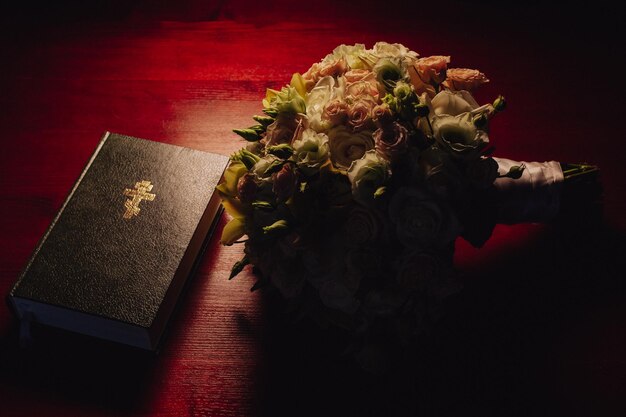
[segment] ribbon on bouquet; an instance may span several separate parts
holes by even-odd
[[[527,222],[545,222],[555,217],[559,213],[561,188],[564,181],[564,176],[560,163],[555,161],[543,162],[526,162],[494,157],[499,166],[498,170],[500,175],[505,175],[513,166],[524,166],[521,177],[517,179],[502,177],[495,180],[494,185],[497,190],[497,223],[511,224]]]

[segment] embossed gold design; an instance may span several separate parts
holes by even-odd
[[[142,200],[151,201],[155,200],[156,194],[148,193],[152,190],[153,186],[150,181],[144,180],[135,183],[135,189],[125,189],[123,194],[132,198],[126,199],[124,206],[126,210],[123,216],[124,219],[130,219],[134,216],[138,215],[140,211],[139,205]]]

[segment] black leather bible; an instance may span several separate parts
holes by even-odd
[[[228,161],[228,157],[112,133],[106,133],[8,296],[9,302],[18,318],[24,323],[35,322],[155,351],[183,287],[192,270],[204,244],[221,214],[220,200],[215,188],[220,181]]]

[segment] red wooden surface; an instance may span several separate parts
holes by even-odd
[[[360,370],[348,359],[334,355],[340,344],[332,331],[319,330],[309,323],[291,324],[272,295],[248,292],[254,280],[249,270],[232,282],[226,281],[231,264],[241,256],[241,247],[221,247],[214,238],[173,322],[166,342],[158,357],[40,328],[40,342],[27,351],[17,348],[17,327],[7,307],[0,310],[0,416],[109,415],[173,416],[424,415],[621,415],[626,394],[626,293],[623,281],[626,220],[623,109],[622,5],[611,9],[601,4],[572,12],[525,2],[521,5],[424,2],[412,6],[318,2],[296,6],[291,2],[236,2],[94,2],[91,9],[76,1],[37,8],[15,4],[2,16],[0,118],[0,293],[5,296],[105,129],[228,155],[243,145],[229,129],[248,125],[259,109],[265,87],[278,87],[341,43],[401,42],[422,54],[450,53],[454,65],[480,68],[491,80],[478,97],[487,101],[502,92],[510,104],[490,133],[499,156],[530,160],[588,161],[600,165],[605,193],[604,219],[585,217],[562,220],[551,226],[524,225],[498,227],[486,247],[478,251],[459,241],[456,261],[467,287],[416,362],[402,372],[377,378]]]

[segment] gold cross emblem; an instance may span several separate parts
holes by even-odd
[[[125,189],[123,194],[126,196],[131,197],[125,201],[124,207],[127,208],[122,218],[129,219],[138,215],[140,211],[139,205],[142,200],[151,201],[155,199],[156,195],[148,192],[152,190],[153,186],[150,181],[143,180],[135,183],[135,189]]]

